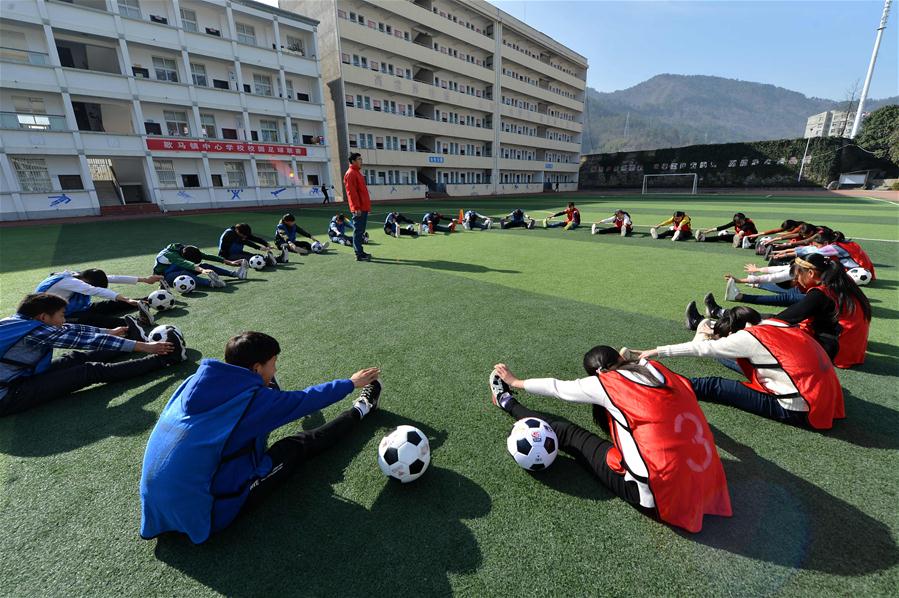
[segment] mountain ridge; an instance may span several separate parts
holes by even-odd
[[[583,154],[622,151],[645,150],[696,144],[764,140],[803,137],[807,117],[828,110],[845,109],[847,102],[806,96],[799,92],[769,84],[703,75],[660,74],[629,88],[612,92],[600,92],[588,87],[584,119]],[[888,104],[899,104],[899,95],[887,98],[866,100],[866,112]]]

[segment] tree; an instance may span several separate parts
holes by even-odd
[[[857,144],[866,150],[871,152],[879,158],[890,160],[895,163],[899,164],[899,128],[899,105],[888,105],[871,112],[863,121],[861,131],[856,139]]]

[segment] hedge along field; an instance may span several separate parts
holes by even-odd
[[[897,364],[899,360],[899,244],[895,244],[899,207],[861,199],[764,197],[576,198],[586,223],[627,208],[640,228],[633,238],[590,236],[589,229],[471,232],[401,240],[386,237],[377,225],[387,208],[376,206],[371,223],[373,263],[357,264],[347,248],[303,258],[220,290],[193,293],[159,321],[181,327],[192,350],[191,361],[130,383],[99,386],[0,422],[0,595],[372,595],[659,594],[894,595],[899,579]],[[830,225],[862,240],[878,268],[878,283],[865,289],[875,310],[866,365],[841,373],[848,417],[825,434],[796,429],[718,405],[703,403],[729,482],[734,518],[707,518],[701,534],[687,534],[653,521],[613,497],[567,456],[538,476],[518,469],[503,446],[513,421],[490,404],[485,380],[493,364],[503,360],[520,376],[579,377],[582,352],[599,343],[640,348],[688,340],[682,321],[684,304],[710,290],[723,293],[723,273],[738,271],[756,256],[723,244],[653,242],[644,231],[676,209],[687,210],[698,228],[720,224],[742,209],[764,229],[792,216]],[[199,548],[176,536],[145,542],[138,537],[140,464],[148,435],[166,401],[202,356],[219,358],[227,338],[246,328],[265,331],[282,341],[278,378],[283,388],[298,388],[376,364],[383,368],[383,409],[364,421],[346,443],[308,464],[269,501]],[[112,273],[148,273],[159,248],[172,241],[193,242],[212,250],[224,226],[243,220],[268,237],[280,214],[252,212],[7,228],[0,235],[0,306],[5,314],[51,270],[100,266]],[[402,422],[420,427],[430,437],[434,458],[424,477],[407,487],[388,483],[375,464],[379,438]],[[454,216],[462,207],[497,216],[519,206],[537,218],[562,209],[566,196],[407,204],[399,208],[415,219],[434,206]],[[521,394],[525,405],[591,427],[589,408]],[[735,375],[709,360],[669,359],[665,365],[687,375]],[[295,212],[302,227],[323,235],[334,208],[303,208]],[[274,432],[272,439],[318,425],[349,405],[347,401]],[[150,289],[120,286],[127,295]]]

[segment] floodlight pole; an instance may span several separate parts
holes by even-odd
[[[885,0],[882,16],[878,27],[874,46],[868,68],[864,84],[850,135],[850,139],[854,139],[859,129],[863,112],[864,105],[869,89],[877,57],[883,34],[887,24],[889,12],[892,0]]]

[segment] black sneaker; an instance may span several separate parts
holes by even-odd
[[[698,310],[697,305],[695,301],[691,301],[687,306],[685,312],[685,319],[684,324],[687,329],[692,331],[696,331],[700,322],[703,320],[702,316]]]
[[[356,256],[356,261],[363,261],[370,262],[372,257],[370,254],[366,254],[364,253]]]
[[[147,342],[146,333],[140,325],[135,317],[126,315],[123,319],[125,320],[128,329],[125,338],[140,342]]]
[[[710,291],[703,299],[706,310],[706,316],[715,319],[720,319],[725,309],[717,303],[712,293]]]
[[[372,411],[378,408],[382,386],[379,380],[375,381],[365,386],[362,390],[359,396],[352,406],[360,413],[360,417],[363,418]]]
[[[138,301],[137,307],[139,314],[139,322],[146,326],[152,326],[155,324],[155,320],[150,310],[149,304],[146,300],[142,299]]]
[[[168,328],[168,333],[167,342],[173,345],[173,351],[170,353],[163,356],[167,364],[171,365],[185,361],[187,359],[186,344],[184,339],[180,332],[172,328]]]
[[[488,382],[490,389],[493,404],[508,412],[508,407],[511,401],[515,399],[511,387],[501,379],[497,372],[493,370],[490,375]]]

